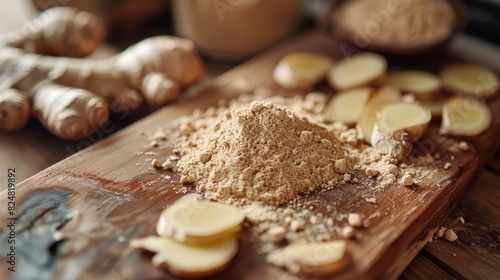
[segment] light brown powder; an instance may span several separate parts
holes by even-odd
[[[172,149],[174,153],[166,159],[164,168],[180,172],[182,182],[194,184],[196,191],[210,198],[241,206],[246,216],[243,239],[252,242],[259,253],[268,253],[285,243],[329,241],[341,237],[354,237],[355,231],[348,223],[348,213],[340,213],[335,203],[324,205],[326,212],[316,212],[317,201],[312,201],[299,195],[314,190],[321,192],[336,187],[345,187],[345,181],[358,182],[356,171],[375,175],[370,178],[359,177],[359,183],[365,184],[362,180],[378,181],[378,184],[367,184],[364,203],[377,203],[377,193],[400,182],[404,174],[411,173],[416,183],[434,171],[434,158],[430,155],[410,158],[401,163],[387,155],[382,155],[359,140],[356,130],[337,122],[333,123],[324,120],[319,108],[323,108],[327,101],[326,95],[315,93],[290,98],[262,95],[257,91],[250,95],[242,95],[235,99],[223,102],[205,111],[195,110],[192,115],[181,118],[153,133],[148,141],[155,140],[160,144],[156,149]],[[187,185],[179,190],[184,192],[191,186]]]
[[[182,156],[177,163],[177,170],[197,184],[197,188],[209,198],[243,203],[257,201],[270,205],[282,204],[302,193],[308,193],[319,187],[328,188],[331,181],[335,181],[341,176],[338,172],[342,173],[352,169],[353,163],[346,159],[347,153],[333,134],[326,129],[291,111],[268,102],[254,101],[249,107],[227,111],[213,118],[197,119],[188,119],[183,124],[182,135],[177,143],[179,152]]]

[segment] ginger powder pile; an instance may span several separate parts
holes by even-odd
[[[351,169],[352,165],[345,150],[333,134],[325,128],[312,122],[307,118],[270,102],[254,101],[248,107],[221,110],[203,115],[194,115],[183,120],[180,126],[180,136],[175,144],[176,150],[181,156],[175,168],[183,174],[183,182],[194,182],[198,190],[210,198],[229,201],[235,204],[246,204],[256,201],[269,205],[278,205],[295,198],[298,194],[311,192],[318,187],[331,188],[343,174]],[[339,173],[339,163],[346,164]]]
[[[305,96],[286,97],[272,96],[265,90],[254,90],[251,95],[244,94],[230,101],[221,100],[216,107],[211,107],[206,110],[196,110],[190,115],[182,117],[155,131],[151,136],[149,146],[161,150],[172,150],[173,154],[166,159],[159,158],[151,161],[149,166],[180,172],[183,185],[180,189],[172,188],[178,193],[197,192],[207,198],[242,207],[246,215],[244,240],[252,242],[259,253],[267,253],[279,248],[283,240],[289,243],[305,243],[331,241],[341,237],[346,238],[355,235],[356,231],[351,224],[367,226],[371,219],[383,214],[377,211],[369,216],[359,217],[358,222],[349,224],[347,219],[353,210],[338,209],[339,203],[346,199],[344,191],[338,191],[338,197],[329,196],[329,203],[323,203],[320,197],[334,187],[355,187],[356,202],[351,204],[353,208],[365,204],[377,204],[379,194],[387,187],[395,184],[418,185],[425,178],[430,178],[435,172],[435,159],[429,154],[409,157],[403,162],[378,152],[372,147],[362,142],[356,130],[338,122],[330,122],[322,113],[327,103],[327,95],[319,93],[310,93]]]

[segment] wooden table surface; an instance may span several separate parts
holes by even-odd
[[[488,161],[469,187],[459,204],[443,224],[457,232],[459,239],[455,242],[449,242],[442,239],[435,240],[424,248],[402,274],[400,279],[500,279],[500,154],[496,154]],[[59,140],[51,135],[36,121],[32,120],[24,130],[13,133],[0,132],[0,192],[7,188],[7,168],[15,168],[18,183],[72,154],[89,146],[102,139],[107,135],[94,135],[80,142],[70,142]],[[482,63],[500,72],[500,50],[465,36],[459,36],[450,47],[450,51],[465,59]],[[0,34],[12,30],[31,18],[35,13],[25,1],[16,1],[0,0]],[[151,108],[146,108],[125,118],[115,116],[108,127],[111,134],[152,112]],[[210,77],[214,77],[228,69],[228,66],[208,65]],[[459,215],[465,219],[465,224],[461,224],[458,220]],[[22,266],[30,264],[20,264],[19,270]]]

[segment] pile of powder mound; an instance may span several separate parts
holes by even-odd
[[[234,204],[246,204],[256,201],[269,205],[278,205],[295,198],[299,194],[308,193],[319,187],[328,189],[333,187],[344,174],[352,169],[353,163],[346,151],[334,135],[324,127],[311,122],[307,117],[300,116],[288,109],[266,101],[253,101],[249,106],[226,111],[209,118],[185,121],[181,126],[177,150],[181,155],[176,168],[184,175],[183,182],[195,182],[199,191],[209,198],[229,201]]]
[[[310,93],[305,96],[285,97],[269,96],[269,91],[255,91],[251,95],[244,94],[230,101],[220,100],[217,106],[203,110],[197,110],[166,125],[154,133],[147,148],[172,149],[173,153],[162,165],[159,159],[150,160],[153,167],[181,172],[181,190],[174,189],[177,193],[198,192],[208,199],[213,199],[241,207],[246,215],[244,239],[254,243],[258,252],[267,253],[279,247],[285,239],[287,243],[302,242],[318,242],[350,237],[355,234],[348,220],[351,211],[364,203],[377,204],[377,194],[383,192],[386,187],[396,184],[405,185],[408,178],[415,184],[419,184],[423,178],[431,178],[435,172],[436,165],[452,165],[428,154],[410,157],[403,162],[379,153],[359,139],[355,128],[326,120],[322,113],[328,101],[327,94]],[[342,198],[342,189],[326,203],[320,199],[322,192],[335,187],[348,187],[357,189],[355,203],[350,205],[350,209],[337,209]],[[363,217],[357,226],[366,227],[373,218],[386,214],[377,211],[368,217]],[[313,192],[308,198],[301,195]]]

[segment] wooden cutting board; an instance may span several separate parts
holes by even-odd
[[[181,196],[173,189],[183,186],[179,183],[179,175],[168,171],[152,169],[147,161],[152,158],[165,159],[172,151],[146,147],[155,131],[173,119],[191,112],[196,108],[208,108],[222,98],[230,98],[257,88],[269,89],[279,94],[284,92],[272,80],[271,72],[281,56],[294,51],[312,51],[330,55],[338,59],[343,56],[342,44],[333,41],[316,32],[309,32],[279,46],[269,52],[249,61],[195,90],[193,97],[160,110],[98,143],[54,165],[16,186],[16,249],[17,273],[5,276],[13,279],[171,279],[169,274],[150,265],[150,254],[130,249],[127,244],[130,239],[155,233],[156,220],[164,208]],[[369,188],[363,184],[346,184],[320,195],[314,194],[304,199],[319,199],[320,205],[314,210],[321,212],[327,204],[337,203],[338,213],[357,212],[367,217],[378,212],[370,221],[370,225],[360,230],[357,238],[348,241],[352,262],[337,279],[372,279],[397,277],[425,244],[434,231],[455,205],[482,162],[497,149],[500,129],[500,100],[496,99],[490,105],[494,114],[494,121],[489,130],[477,137],[464,138],[475,147],[469,152],[452,154],[446,147],[455,140],[442,137],[437,133],[437,124],[432,125],[418,150],[433,154],[440,153],[442,160],[436,164],[435,174],[413,188],[399,186],[389,187],[378,193],[369,193]],[[290,279],[291,275],[279,268],[265,264],[264,255],[259,255],[251,245],[242,242],[236,258],[228,269],[212,279]],[[436,71],[444,63],[454,60],[449,57],[436,57],[403,62],[408,67]],[[0,193],[0,206],[5,207],[8,201],[7,192]],[[355,176],[374,185],[376,181],[365,180],[364,171],[356,171]],[[5,228],[0,232],[0,240],[7,240],[10,231]],[[2,243],[0,255],[4,257],[9,253],[9,247]],[[366,203],[364,197],[376,197],[377,204]],[[7,213],[3,208],[0,212],[0,221],[6,221]],[[447,171],[442,167],[447,160],[453,164]],[[0,269],[7,271],[8,264],[2,259]],[[324,83],[318,89],[332,93]],[[401,61],[390,61],[390,65],[398,66]],[[173,179],[167,181],[163,175],[171,175]]]

